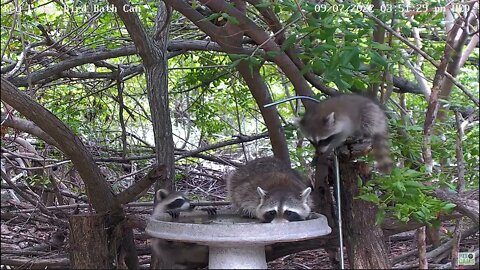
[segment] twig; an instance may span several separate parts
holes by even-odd
[[[372,14],[368,12],[363,12],[366,16],[370,18],[400,40],[409,47],[421,55],[439,70],[441,69],[442,75],[446,76],[450,80],[459,88],[461,89],[464,94],[468,97],[478,106],[480,106],[479,99],[476,97],[469,91],[460,83],[449,73],[442,68],[442,63],[438,63],[431,57],[426,53],[417,47],[408,40],[394,30]],[[449,46],[448,44],[445,46]],[[457,31],[452,31],[455,32]]]
[[[37,269],[54,268],[59,267],[64,268],[69,266],[70,262],[68,258],[55,258],[47,259],[31,258],[33,259],[27,258],[21,258],[8,256],[2,256],[1,259],[2,265],[16,266],[25,267],[33,269]]]
[[[428,261],[426,255],[426,227],[424,226],[416,230],[416,238],[418,250],[418,268],[421,269],[428,269]]]
[[[453,240],[449,240],[435,249],[431,251],[426,254],[428,259],[431,259],[436,257],[440,255],[447,250],[451,249],[453,245]],[[479,227],[475,225],[463,232],[461,234],[460,240],[462,240],[478,232]]]
[[[399,265],[401,266],[392,267],[392,269],[417,269],[419,268],[419,264],[417,263],[412,263],[414,264]],[[431,264],[429,265],[433,268],[438,268],[440,266],[444,266],[441,264]]]
[[[406,259],[410,257],[418,254],[418,249],[415,249],[410,251],[395,257],[391,259],[391,264],[394,265],[405,260]],[[428,245],[427,247],[426,245],[426,250],[430,250],[432,247],[432,245]]]
[[[463,154],[463,148],[462,143],[464,132],[461,123],[461,119],[462,117],[460,112],[456,111],[455,114],[455,119],[457,131],[456,142],[456,148],[457,170],[457,192],[459,193],[464,191],[465,187],[465,178],[464,180],[465,168]],[[456,221],[454,232],[451,255],[451,266],[454,270],[458,268],[458,256],[461,234],[460,229],[462,225],[462,218]]]
[[[161,166],[154,165],[152,170],[149,171],[145,177],[117,195],[117,201],[121,204],[125,204],[132,201],[141,193],[146,190],[154,183],[160,179],[165,178],[166,170],[165,166],[161,165]]]
[[[175,158],[175,162],[186,157],[192,156],[199,153],[206,151],[215,149],[223,147],[230,145],[257,140],[258,139],[264,138],[268,136],[267,133],[261,133],[263,134],[259,134],[250,136],[239,136],[235,139],[230,140],[221,142],[203,147],[201,147],[197,149],[183,153],[178,157]]]
[[[32,187],[22,184],[21,184],[14,185],[22,190],[31,189],[39,189],[43,191],[50,192],[54,192],[54,190],[50,188],[41,187],[35,186],[30,186]],[[87,201],[84,196],[75,195],[75,194],[65,191],[60,191],[61,193],[64,197],[69,197],[78,200],[82,201],[87,202]],[[1,182],[0,187],[3,189],[12,189],[12,187],[6,184],[2,183]]]
[[[191,201],[191,205],[195,207],[214,206],[227,206],[231,204],[229,201]],[[53,206],[45,207],[49,210],[54,211],[69,210],[67,209],[88,208],[92,206],[89,204],[70,204],[72,205]],[[153,208],[154,202],[135,202],[133,203],[128,203],[125,205],[127,208],[146,207]],[[33,213],[39,210],[35,208],[31,208],[29,209],[25,209],[10,211],[6,211],[5,213],[17,214],[22,213]],[[2,214],[3,216],[3,211]]]
[[[49,216],[53,215],[51,213],[40,200],[40,198],[39,197],[35,198],[38,200],[34,200],[23,191],[15,185],[7,174],[2,170],[1,173],[1,178],[20,196],[24,199],[31,203],[33,205],[37,207],[43,213]]]

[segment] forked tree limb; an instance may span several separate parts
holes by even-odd
[[[436,189],[433,191],[433,195],[443,201],[450,202],[456,204],[455,209],[459,212],[469,217],[474,223],[479,224],[479,203],[478,199],[476,200],[464,198],[463,196],[457,193],[450,192],[440,189]]]

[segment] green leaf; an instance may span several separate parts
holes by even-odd
[[[261,2],[260,3],[255,5],[255,7],[260,8],[264,8],[269,7],[273,4],[267,1],[263,1]]]
[[[383,51],[391,51],[394,49],[392,48],[386,44],[384,43],[373,42],[370,44],[372,48]]]
[[[405,193],[406,189],[404,184],[401,182],[397,182],[393,183],[392,187],[395,188],[396,191],[400,192],[401,196],[403,197]]]
[[[377,204],[380,202],[380,201],[377,195],[373,194],[363,194],[357,197],[358,198],[359,198],[365,201],[371,202]]]
[[[228,15],[230,14],[225,13],[221,13],[221,16],[227,20],[229,22],[234,25],[238,25],[239,23],[238,19],[235,18],[235,17]]]
[[[214,21],[218,18],[223,16],[219,13],[214,13],[205,18],[200,20],[201,21]]]
[[[292,47],[294,44],[296,40],[296,36],[295,35],[291,35],[282,43],[281,50],[284,51]]]
[[[357,51],[353,48],[346,48],[346,50],[342,53],[341,58],[341,65],[347,66],[346,65],[351,62],[352,58],[355,57],[356,54],[358,58],[358,51]]]
[[[378,225],[382,224],[384,220],[385,216],[385,210],[383,209],[378,209],[378,210],[375,217],[375,224]]]
[[[382,66],[384,66],[386,67],[388,63],[385,58],[381,56],[381,55],[374,51],[370,51],[370,56],[373,62]]]
[[[455,208],[456,206],[456,204],[450,203],[445,203],[442,207],[443,210],[448,211],[449,211]]]

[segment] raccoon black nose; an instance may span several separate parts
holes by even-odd
[[[299,221],[303,220],[299,214],[295,212],[287,210],[284,213],[284,218],[289,221]]]
[[[272,210],[270,211],[269,211],[263,214],[263,221],[268,223],[270,222],[276,217],[277,213],[276,211]]]

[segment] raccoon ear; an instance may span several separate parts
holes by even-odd
[[[331,125],[333,124],[335,120],[334,116],[335,112],[332,112],[324,118],[325,124]]]
[[[299,127],[303,126],[302,125],[302,122],[303,118],[297,117],[295,117],[293,121],[294,121],[294,126]]]
[[[260,187],[257,187],[257,191],[261,198],[265,197],[267,192]]]
[[[312,187],[310,187],[306,188],[301,194],[301,197],[304,199],[308,198],[308,197],[310,194],[312,189],[310,188]]]
[[[156,198],[159,202],[160,201],[164,199],[168,196],[169,192],[167,190],[163,189],[159,189],[160,190],[157,190],[156,194]]]

